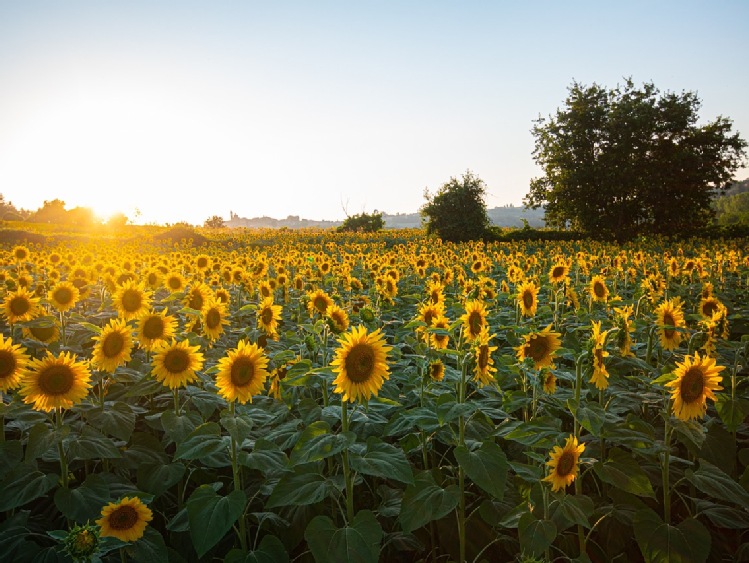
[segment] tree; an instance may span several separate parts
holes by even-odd
[[[59,199],[54,199],[52,200],[45,200],[42,207],[33,212],[29,218],[29,222],[44,223],[51,223],[62,224],[66,222],[67,216],[67,211],[65,208],[65,202]]]
[[[204,223],[204,227],[207,228],[216,229],[224,227],[224,221],[222,217],[215,215],[207,219]]]
[[[558,109],[556,115],[536,120],[532,132],[535,138],[534,160],[543,168],[544,176],[532,180],[525,202],[526,206],[536,208],[545,205],[546,224],[558,228],[568,227],[607,238],[626,239],[642,233],[681,234],[706,226],[712,219],[711,198],[729,185],[734,172],[743,164],[747,143],[731,131],[732,121],[721,116],[704,125],[696,125],[701,102],[695,93],[689,92],[661,94],[651,82],[638,89],[629,78],[623,86],[607,90],[598,85],[584,86],[576,82],[570,86],[564,109]]]
[[[422,217],[428,219],[426,223],[427,234],[435,234],[445,241],[460,242],[479,239],[486,235],[490,224],[484,199],[486,191],[486,184],[469,170],[463,174],[461,181],[451,176],[449,181],[442,185],[435,195],[431,195],[427,189],[424,194],[427,201],[420,210]]]
[[[342,225],[337,228],[337,232],[376,232],[382,229],[384,225],[382,214],[376,212],[369,214],[363,212],[359,214],[351,216],[347,216]]]

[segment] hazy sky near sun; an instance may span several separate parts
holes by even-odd
[[[63,199],[69,208],[87,205],[103,216],[120,210],[137,222],[187,222],[199,224],[214,214],[228,219],[230,210],[243,217],[299,215],[310,219],[339,219],[361,211],[414,212],[424,203],[423,193],[470,169],[488,184],[488,207],[521,203],[531,179],[540,173],[533,160],[532,121],[561,107],[571,81],[612,87],[630,76],[638,85],[651,80],[662,91],[696,91],[702,100],[701,121],[727,115],[744,139],[749,139],[749,75],[747,71],[749,2],[741,0],[715,2],[682,0],[612,2],[406,1],[214,1],[0,0],[0,193],[18,207],[35,210],[46,200]]]

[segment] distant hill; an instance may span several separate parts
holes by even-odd
[[[734,182],[731,186],[723,195],[723,197],[735,195],[743,193],[749,192],[749,177],[741,181]]]
[[[333,228],[341,225],[343,221],[311,220],[289,215],[286,219],[277,219],[269,217],[244,218],[230,211],[230,219],[225,222],[225,226],[235,228],[241,227],[248,228],[271,228],[275,229],[286,228],[290,229],[309,228]],[[492,224],[503,227],[524,227],[523,219],[527,220],[530,227],[542,227],[544,214],[542,209],[534,210],[521,207],[508,206],[488,209],[487,213]],[[383,212],[383,218],[386,228],[390,229],[411,228],[418,228],[422,225],[420,213],[400,213],[392,215]]]

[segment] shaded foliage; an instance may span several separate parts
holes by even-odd
[[[337,229],[338,232],[376,232],[380,230],[384,227],[384,222],[382,213],[375,213],[369,214],[365,213],[361,213],[352,216],[348,216],[343,223]]]
[[[453,177],[439,188],[436,194],[432,195],[426,190],[424,195],[427,201],[420,210],[422,217],[427,219],[426,226],[427,234],[435,234],[444,241],[461,242],[481,239],[487,235],[490,223],[488,216],[484,199],[486,192],[486,184],[469,170],[459,180]]]

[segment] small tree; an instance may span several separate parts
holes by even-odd
[[[337,229],[338,232],[376,232],[380,230],[384,227],[384,222],[382,217],[382,213],[373,213],[371,214],[363,213],[351,216],[348,216],[343,223]]]
[[[424,194],[427,201],[420,210],[422,217],[428,219],[426,223],[427,234],[435,234],[440,238],[446,241],[459,242],[480,239],[486,235],[490,224],[484,199],[486,191],[486,184],[469,170],[463,174],[461,181],[451,176],[449,181],[441,186],[435,195],[431,195],[427,189]]]
[[[207,228],[216,229],[224,227],[224,221],[222,217],[215,215],[207,219],[204,223],[204,227]]]

